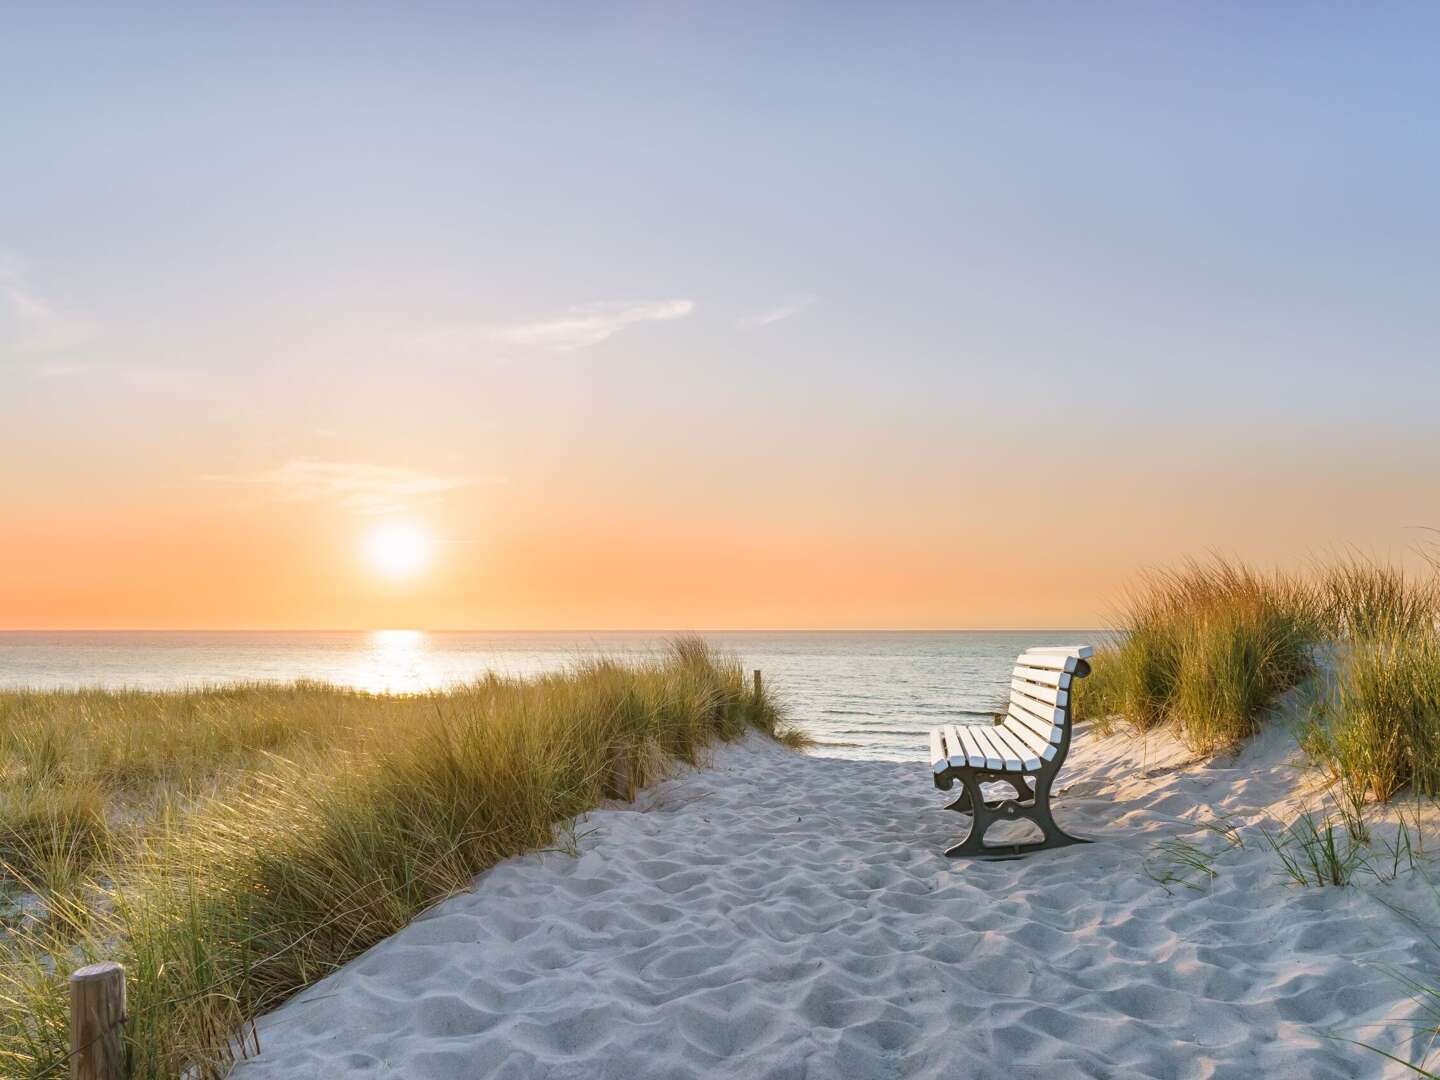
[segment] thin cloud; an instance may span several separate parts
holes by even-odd
[[[424,352],[451,355],[461,354],[497,345],[561,352],[575,351],[600,344],[630,326],[642,323],[670,321],[689,316],[696,304],[687,298],[631,303],[601,303],[575,306],[553,319],[505,325],[467,325],[437,328],[405,336],[402,343]]]
[[[634,304],[596,304],[573,308],[564,316],[555,319],[516,325],[499,329],[496,339],[508,344],[563,351],[585,348],[605,341],[630,325],[646,322],[668,321],[688,316],[694,309],[694,302],[685,298],[655,302]]]
[[[815,297],[805,297],[776,307],[740,318],[736,324],[743,329],[757,329],[775,324],[800,313],[814,304]]]
[[[28,355],[58,352],[83,344],[94,335],[90,323],[64,314],[51,302],[29,287],[18,267],[10,262],[0,262],[0,346],[17,354]]]
[[[264,487],[290,502],[328,502],[363,514],[381,514],[399,511],[415,500],[469,486],[473,481],[467,477],[429,473],[404,467],[357,463],[295,459],[273,469],[249,473],[210,476],[213,481]]]

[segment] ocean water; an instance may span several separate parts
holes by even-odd
[[[410,692],[447,687],[492,671],[519,677],[559,669],[589,655],[636,656],[665,649],[665,633],[432,632],[389,630],[362,632],[0,632],[0,688],[58,688],[92,686],[168,689],[233,681],[316,679],[377,692]],[[816,739],[818,753],[849,757],[921,761],[928,752],[927,730],[936,723],[988,717],[1004,702],[1013,658],[1030,645],[1094,642],[1100,632],[1040,629],[1019,631],[886,632],[732,632],[705,634],[712,643],[741,657],[747,669],[760,668],[767,685],[783,699],[794,719]]]

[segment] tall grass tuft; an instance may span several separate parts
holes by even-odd
[[[1329,632],[1338,640],[1381,640],[1427,633],[1434,630],[1440,614],[1440,577],[1421,578],[1408,574],[1401,568],[1351,557],[1320,568],[1318,591]]]
[[[1307,750],[1328,766],[1344,788],[1359,797],[1386,800],[1407,785],[1422,795],[1440,795],[1440,635],[1433,628],[1383,632],[1343,642],[1338,651],[1335,670],[1304,741]]]
[[[222,1076],[236,1057],[254,1050],[252,1020],[399,929],[427,907],[468,886],[475,873],[512,854],[556,845],[556,826],[611,796],[651,783],[671,758],[692,762],[707,743],[756,729],[795,742],[774,702],[749,687],[737,662],[684,638],[666,656],[636,665],[600,660],[527,682],[492,677],[452,692],[406,697],[369,696],[317,686],[227,689],[182,695],[73,695],[63,702],[32,694],[6,703],[24,727],[0,744],[0,764],[14,800],[39,793],[34,777],[73,777],[121,798],[185,791],[150,804],[153,814],[129,841],[96,855],[83,910],[71,902],[54,905],[46,920],[0,944],[0,1074],[23,1076],[64,1075],[66,973],[84,958],[104,956],[126,964],[130,994],[126,1046],[135,1077]],[[181,719],[191,730],[168,732],[170,751],[146,765],[129,757],[127,721],[155,715]],[[81,736],[54,752],[34,753],[61,729]],[[88,718],[83,731],[72,723],[81,709]]]
[[[1233,744],[1253,732],[1265,712],[1281,694],[1321,668],[1314,705],[1302,734],[1302,745],[1340,784],[1342,800],[1356,808],[1409,787],[1426,796],[1440,793],[1440,575],[1420,576],[1352,556],[1320,566],[1306,576],[1262,574],[1221,558],[1147,576],[1121,607],[1114,640],[1096,653],[1091,677],[1075,688],[1075,714],[1105,729],[1122,718],[1139,731],[1169,723],[1193,748],[1209,751]]]
[[[1359,805],[1368,799],[1385,800],[1406,786],[1426,795],[1440,794],[1440,583],[1440,577],[1417,578],[1397,569],[1352,559],[1324,569],[1320,578],[1327,619],[1334,640],[1332,669],[1301,741],[1307,750],[1330,771],[1349,800]]]
[[[0,786],[0,870],[15,878],[44,883],[44,889],[59,889],[76,882],[111,841],[104,793],[96,786],[86,782],[55,784],[43,781],[37,786],[22,788],[11,785]]]
[[[1314,647],[1322,630],[1323,614],[1313,589],[1301,581],[1278,574],[1266,576],[1221,558],[1205,563],[1190,562],[1179,570],[1149,574],[1127,599],[1119,616],[1116,640],[1096,653],[1092,677],[1080,684],[1076,697],[1077,716],[1106,724],[1121,716],[1139,731],[1169,722],[1193,748],[1212,750],[1232,744],[1253,732],[1263,712],[1312,669]]]
[[[1305,813],[1286,830],[1274,834],[1261,826],[1263,836],[1280,861],[1285,874],[1292,883],[1302,887],[1348,886],[1357,871],[1369,868],[1364,849],[1348,828],[1338,828],[1328,813],[1319,824],[1311,813]]]

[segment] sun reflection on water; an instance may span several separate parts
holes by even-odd
[[[370,692],[413,693],[434,689],[446,681],[435,665],[429,635],[419,629],[380,629],[369,632],[367,650],[354,661],[344,680],[348,684]]]

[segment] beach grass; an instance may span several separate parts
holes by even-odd
[[[1440,575],[1418,576],[1395,566],[1351,556],[1324,565],[1318,569],[1316,586],[1329,633],[1335,639],[1356,641],[1373,640],[1433,632],[1440,617]]]
[[[1324,569],[1320,579],[1331,639],[1331,660],[1302,735],[1302,745],[1336,780],[1347,802],[1357,807],[1367,800],[1384,801],[1406,787],[1427,797],[1440,794],[1440,622],[1440,576],[1409,576],[1397,568],[1350,559]]]
[[[1195,750],[1212,751],[1231,746],[1252,733],[1284,692],[1309,679],[1315,691],[1300,732],[1302,745],[1341,788],[1341,800],[1353,808],[1367,801],[1382,801],[1407,788],[1431,797],[1440,792],[1440,574],[1408,574],[1400,568],[1349,556],[1298,574],[1263,574],[1223,558],[1147,575],[1121,606],[1112,639],[1096,652],[1092,675],[1076,687],[1076,716],[1108,732],[1121,720],[1139,732],[1167,723]]]
[[[1386,630],[1348,641],[1338,650],[1333,675],[1327,681],[1301,741],[1314,758],[1324,764],[1353,799],[1385,800],[1406,787],[1428,796],[1440,795],[1440,636],[1432,627],[1409,630]]]
[[[804,742],[772,698],[751,686],[737,660],[714,653],[699,639],[682,639],[664,655],[633,663],[578,661],[569,671],[525,681],[492,677],[442,694],[376,696],[315,684],[229,687],[180,693],[21,693],[0,695],[0,856],[11,889],[38,895],[0,941],[0,1076],[59,1076],[67,1073],[65,974],[83,961],[112,958],[126,964],[131,999],[126,1045],[133,1077],[221,1076],[246,1047],[252,1020],[395,932],[434,903],[466,887],[476,873],[513,854],[573,844],[557,827],[609,797],[625,797],[657,778],[672,760],[693,761],[706,744],[757,730],[793,744]]]
[[[1103,729],[1122,717],[1138,731],[1169,723],[1192,748],[1209,751],[1232,745],[1254,731],[1265,709],[1312,670],[1312,648],[1322,633],[1323,613],[1313,588],[1281,574],[1264,575],[1237,563],[1218,559],[1148,575],[1127,597],[1116,623],[1120,628],[1114,640],[1097,651],[1091,677],[1080,684],[1076,696],[1076,717],[1095,720]]]

